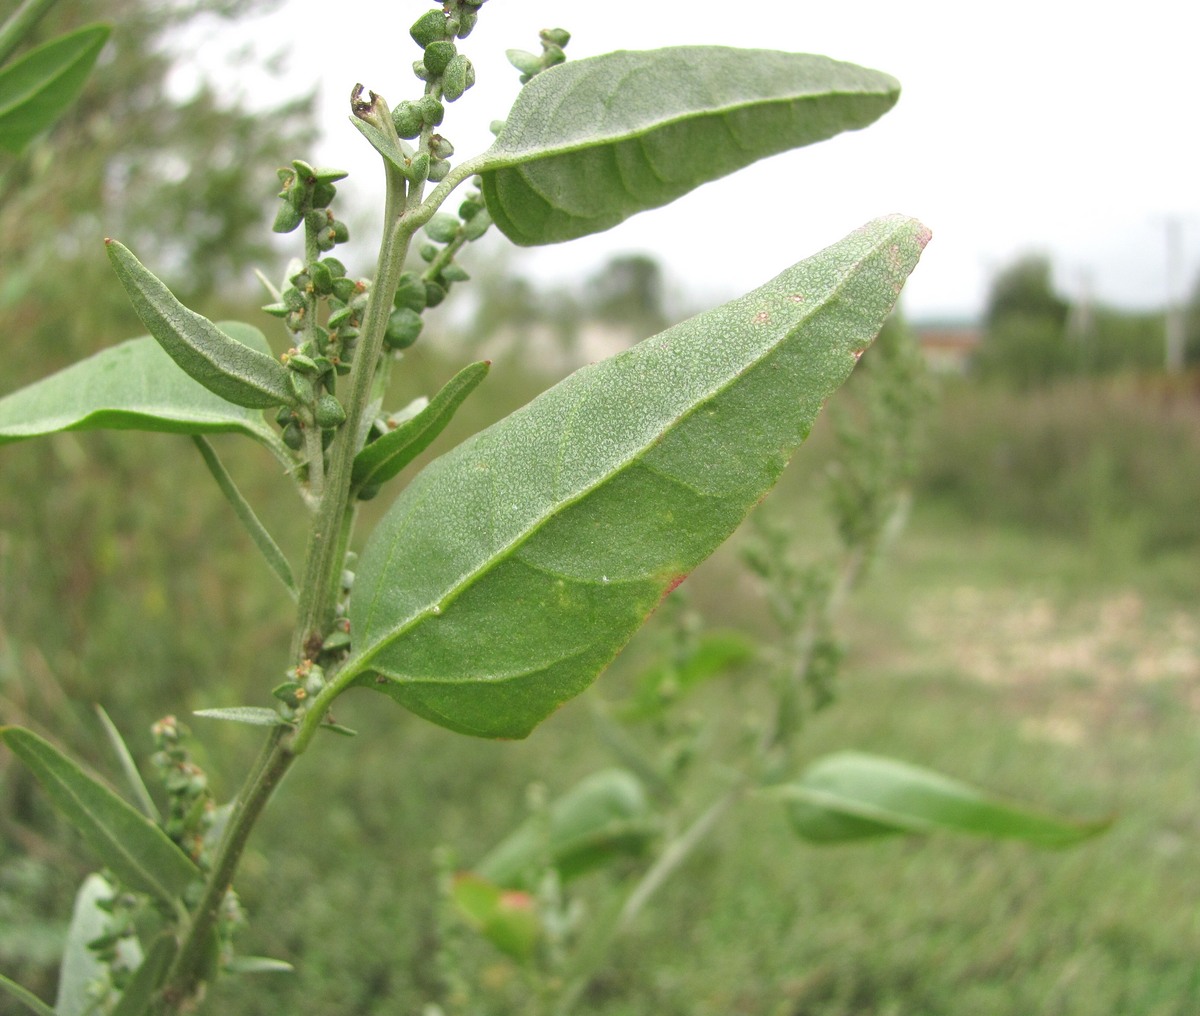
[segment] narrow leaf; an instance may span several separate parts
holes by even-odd
[[[54,1010],[27,989],[8,978],[0,974],[0,989],[4,989],[8,994],[22,1004],[28,1010],[38,1016],[57,1016]]]
[[[796,832],[806,839],[823,844],[905,833],[955,832],[994,838],[1013,838],[1048,847],[1068,846],[1107,829],[1108,821],[1077,823],[1041,814],[986,794],[967,784],[932,771],[887,758],[855,752],[843,752],[820,759],[796,782],[777,788],[774,793],[788,801],[789,818]]]
[[[562,64],[538,74],[521,91],[499,136],[484,156],[483,193],[489,212],[502,232],[519,245],[550,244],[605,230],[638,212],[666,204],[703,183],[725,176],[762,158],[866,126],[887,112],[898,100],[899,84],[886,74],[819,56],[707,46],[617,52]]]
[[[251,956],[236,956],[226,965],[225,970],[232,974],[289,973],[295,972],[293,965],[285,961],[267,957]]]
[[[194,711],[193,715],[205,718],[209,718],[265,727],[288,726],[288,722],[276,711],[269,708],[244,706],[240,707],[210,708]]]
[[[110,931],[111,914],[100,906],[113,898],[116,890],[103,876],[94,873],[88,876],[77,891],[60,966],[55,1008],[56,1016],[83,1016],[95,1006],[88,987],[95,981],[108,978],[107,968],[88,944]],[[140,952],[133,959],[140,959]]]
[[[103,707],[97,702],[94,707],[108,738],[136,801],[145,816],[152,822],[159,823],[162,818],[142,778],[136,763],[121,734]]]
[[[183,893],[192,881],[200,877],[200,871],[161,830],[110,790],[87,774],[50,744],[31,732],[17,727],[0,728],[0,738],[33,772],[56,807],[80,833],[87,844],[121,881],[133,889],[150,894],[170,904]]]
[[[159,988],[162,984],[177,950],[177,943],[171,934],[162,934],[153,943],[111,1012],[109,1016],[144,1016],[150,1011]]]
[[[847,376],[887,315],[930,234],[915,220],[893,217],[876,220],[745,297],[693,318],[606,361],[585,367],[519,410],[425,467],[392,505],[362,552],[349,607],[354,654],[342,674],[387,694],[411,710],[451,729],[487,737],[522,737],[555,708],[588,686],[667,593],[723,541],[772,486],[828,397]]]
[[[428,447],[445,428],[463,402],[486,376],[490,367],[490,361],[481,361],[469,365],[457,373],[422,410],[373,442],[363,447],[354,460],[352,482],[356,488],[381,484],[394,477]]]
[[[78,96],[110,33],[109,26],[92,25],[54,39],[33,49],[0,71],[0,148],[16,154],[38,134],[53,124]]]
[[[535,889],[542,861],[557,869],[563,880],[572,879],[619,857],[642,854],[659,829],[640,781],[630,771],[610,768],[588,776],[550,806],[547,817],[531,816],[475,866],[476,873],[501,887]]]
[[[407,176],[411,170],[411,161],[404,153],[398,144],[383,131],[359,117],[351,115],[349,119],[354,126],[366,139],[377,152],[403,174]]]
[[[286,556],[271,536],[220,461],[211,445],[203,436],[193,434],[193,439],[211,474],[268,565],[295,600],[297,592],[294,576]]]
[[[252,349],[233,339],[212,322],[182,305],[161,281],[145,268],[129,250],[115,240],[105,240],[109,258],[138,315],[152,335],[185,372],[209,390],[235,405],[260,409],[294,404],[296,400],[289,383],[287,368],[270,356]]]
[[[152,337],[146,336],[111,347],[0,399],[0,444],[71,430],[128,429],[191,434],[238,431],[270,445],[277,439],[260,412],[236,406],[210,392],[182,372]],[[270,350],[260,330],[238,322],[222,322],[220,330],[247,346],[268,356]]]

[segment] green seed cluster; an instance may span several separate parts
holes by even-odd
[[[566,60],[564,49],[570,39],[570,33],[563,28],[543,29],[539,34],[543,52],[539,56],[523,50],[511,49],[506,52],[509,62],[521,72],[520,82],[523,86],[539,73]]]
[[[392,111],[392,120],[399,138],[407,140],[427,138],[428,142],[414,159],[413,176],[435,182],[443,180],[450,168],[449,159],[454,150],[450,142],[431,131],[442,123],[445,112],[443,101],[454,102],[475,84],[475,70],[470,60],[458,51],[456,41],[467,37],[476,25],[479,9],[486,0],[448,0],[438,9],[427,11],[410,27],[410,35],[423,51],[423,57],[412,64],[415,76],[425,83],[425,94],[417,100],[400,102]]]
[[[164,831],[198,865],[205,869],[208,863],[206,839],[215,821],[216,807],[205,773],[192,759],[186,744],[187,730],[172,716],[166,716],[151,727],[155,748],[151,761],[167,793],[167,811],[163,824]]]
[[[303,221],[310,251],[314,248],[319,254],[290,274],[279,301],[262,308],[268,313],[281,318],[297,340],[282,358],[301,409],[283,407],[277,416],[284,442],[295,451],[304,447],[304,428],[314,425],[322,429],[323,444],[328,445],[337,427],[345,420],[345,412],[335,395],[336,378],[349,372],[368,296],[368,283],[350,278],[342,261],[322,254],[348,239],[348,228],[327,208],[337,193],[333,183],[347,175],[340,170],[318,170],[297,159],[290,169],[280,170],[282,207],[276,222],[277,231],[289,231]],[[323,325],[316,320],[319,304],[326,303],[329,313]]]

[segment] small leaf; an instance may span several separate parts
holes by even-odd
[[[239,520],[271,569],[292,596],[296,599],[297,591],[292,570],[286,556],[260,520],[216,455],[215,451],[206,439],[199,435],[193,435],[193,439],[211,474],[233,509]]]
[[[650,809],[644,789],[636,776],[624,769],[609,769],[589,775],[549,807],[548,817],[531,816],[475,866],[476,873],[500,886],[534,888],[543,860],[556,869],[564,880],[575,878],[618,858],[641,855],[659,830]]]
[[[121,734],[103,707],[97,702],[94,707],[108,738],[136,801],[145,816],[152,822],[159,823],[162,818],[142,778],[136,763]]]
[[[83,86],[110,33],[109,26],[92,25],[54,39],[33,49],[0,71],[0,147],[14,154],[19,152],[31,139],[54,123],[75,100]]]
[[[481,361],[469,365],[457,373],[424,408],[361,450],[355,458],[353,465],[352,482],[355,488],[382,484],[397,475],[434,441],[451,420],[463,402],[488,374],[490,361]]]
[[[293,965],[285,961],[267,957],[249,956],[236,956],[226,965],[225,970],[232,974],[289,973],[295,972]]]
[[[887,112],[898,100],[899,84],[886,74],[819,56],[707,46],[619,52],[569,62],[538,73],[519,93],[503,129],[483,159],[483,193],[489,211],[502,232],[520,246],[554,243],[606,230],[637,212],[664,205],[703,183],[720,178],[759,159],[866,126]]]
[[[173,903],[200,874],[199,870],[159,828],[106,787],[85,773],[72,761],[47,742],[31,732],[17,727],[0,728],[0,738],[32,771],[56,807],[80,833],[87,844],[121,881],[132,889],[150,894],[167,903]]]
[[[165,978],[177,951],[177,943],[171,934],[162,934],[155,941],[111,1011],[110,1016],[144,1016],[150,1011],[158,990]]]
[[[266,727],[287,726],[291,725],[277,711],[264,707],[242,706],[196,710],[192,714],[200,717],[241,723],[256,726]]]
[[[105,240],[109,258],[138,315],[152,335],[186,373],[215,394],[236,405],[262,409],[297,403],[288,378],[289,372],[280,362],[233,339],[212,322],[182,305],[161,281],[145,268],[129,250],[115,240]]]
[[[640,679],[636,696],[621,712],[626,720],[646,720],[660,716],[671,706],[702,684],[752,660],[755,655],[754,643],[736,632],[717,632],[704,635],[685,660],[679,665],[661,664],[647,671]]]
[[[465,921],[504,953],[521,962],[530,959],[541,935],[541,926],[534,899],[529,893],[519,890],[507,890],[473,873],[461,873],[455,877],[451,892],[456,908]]]
[[[1107,829],[1109,821],[1078,823],[1043,815],[988,795],[964,783],[932,771],[887,758],[855,752],[842,752],[823,758],[812,765],[799,781],[772,789],[772,794],[788,801],[789,818],[798,835],[817,843],[835,843],[903,833],[957,832],[993,838],[1013,838],[1048,847],[1069,846]]]
[[[56,1011],[42,1001],[30,991],[5,976],[0,975],[0,989],[4,989],[9,995],[15,999],[36,1016],[57,1016]]]
[[[520,409],[426,466],[397,498],[364,547],[349,604],[354,653],[338,677],[385,693],[420,715],[457,731],[490,737],[523,737],[553,710],[589,685],[667,594],[726,538],[773,485],[825,401],[846,377],[881,326],[930,234],[915,220],[890,217],[875,221],[746,296],[676,326],[611,359],[582,369]]]
[[[126,341],[105,350],[0,399],[0,444],[71,430],[126,429],[192,434],[238,431],[270,445],[277,440],[260,412],[235,406],[202,387],[182,372],[151,336]],[[236,322],[221,322],[220,329],[238,341],[265,354],[270,351],[259,329]]]
[[[92,982],[107,977],[107,968],[87,945],[110,931],[111,914],[100,906],[113,898],[116,889],[100,874],[91,874],[84,881],[77,892],[61,960],[55,1010],[58,1016],[83,1016],[94,1007],[94,1001],[90,996],[89,987]],[[134,960],[140,960],[140,951]]]
[[[382,130],[370,123],[356,116],[351,115],[350,121],[381,156],[407,177],[412,173],[412,160],[407,157],[397,142]]]

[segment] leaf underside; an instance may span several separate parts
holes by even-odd
[[[844,131],[862,128],[886,113],[899,98],[899,84],[889,75],[820,56],[706,46],[618,52],[563,64],[538,74],[522,89],[495,144],[485,155],[483,193],[490,214],[502,232],[517,244],[529,246],[559,242],[605,230],[640,211],[664,205],[701,184],[724,176],[765,157],[824,140]]]
[[[789,817],[798,835],[817,843],[836,843],[893,835],[944,831],[995,838],[1010,838],[1050,847],[1067,846],[1097,834],[1109,825],[1108,821],[1076,823],[1031,811],[1022,806],[994,798],[969,785],[929,770],[884,757],[855,752],[841,752],[817,761],[798,782],[779,789],[788,802]]]
[[[240,432],[267,443],[275,437],[260,411],[237,406],[216,395],[185,374],[151,336],[122,342],[0,399],[0,444],[69,430],[130,429],[190,434]],[[234,322],[221,322],[221,330],[249,348],[270,355],[270,348],[262,332],[250,325]]]
[[[398,497],[365,546],[349,606],[354,653],[345,673],[356,682],[385,692],[412,711],[454,730],[486,737],[522,737],[563,702],[585,689],[671,589],[723,541],[770,488],[808,431],[824,400],[841,384],[883,323],[929,235],[917,221],[896,216],[877,220],[741,299],[681,324],[609,360],[585,368],[427,466]]]

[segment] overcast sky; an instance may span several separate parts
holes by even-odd
[[[523,255],[517,264],[530,273],[582,278],[614,252],[651,251],[700,299],[714,300],[750,289],[878,214],[897,211],[922,218],[935,235],[906,291],[905,310],[914,318],[971,316],[980,310],[991,273],[1025,251],[1050,254],[1061,290],[1077,297],[1086,286],[1101,301],[1136,308],[1161,307],[1168,294],[1167,219],[1178,218],[1183,240],[1176,291],[1189,290],[1200,270],[1200,4],[1178,0],[1144,0],[1136,5],[1058,0],[1015,0],[987,5],[912,0],[827,3],[648,3],[644,0],[489,0],[475,32],[460,46],[476,64],[479,84],[450,108],[442,131],[464,155],[490,144],[487,122],[504,115],[519,86],[502,53],[510,47],[538,50],[537,29],[562,26],[572,32],[568,58],[678,44],[718,44],[820,53],[890,72],[904,88],[898,106],[872,127],[762,162],[601,235]],[[252,59],[222,60],[241,41],[252,37],[263,60],[290,39],[288,88],[319,87],[323,138],[313,158],[354,172],[344,188],[366,207],[382,192],[376,157],[346,121],[349,88],[359,80],[394,103],[416,95],[409,65],[419,53],[407,35],[407,26],[431,5],[405,0],[287,0],[275,14],[238,26],[235,38],[215,30],[196,34],[182,55],[177,81],[182,89],[199,68],[217,69],[230,90],[264,99],[280,96],[280,86],[267,84]],[[712,227],[734,203],[746,208],[745,224],[731,236]]]

